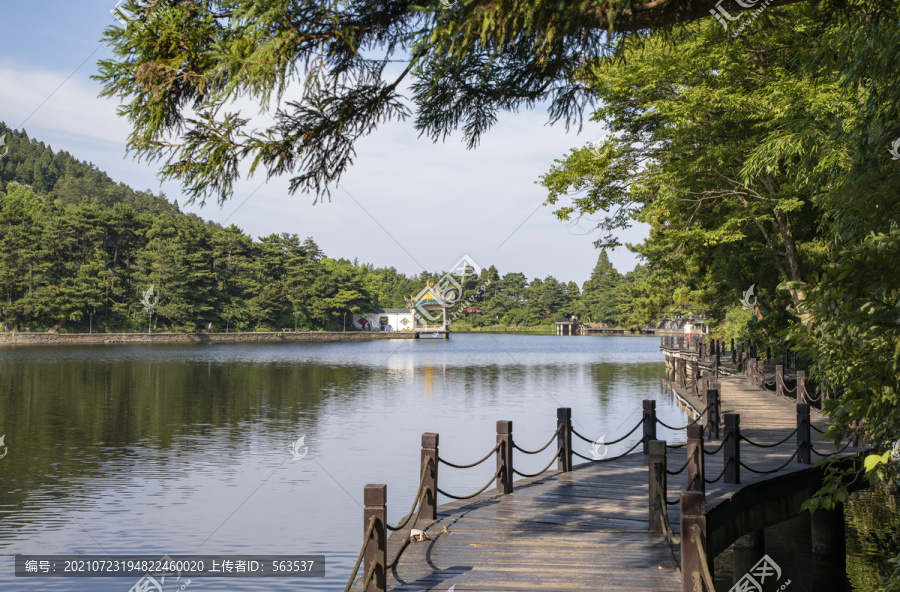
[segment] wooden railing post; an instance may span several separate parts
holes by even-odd
[[[667,490],[667,455],[666,442],[662,440],[652,440],[649,444],[649,533],[664,533],[662,521],[661,504],[666,504]]]
[[[784,392],[784,368],[783,364],[778,364],[775,368],[775,392],[777,396],[782,396]]]
[[[720,423],[719,419],[720,407],[720,391],[717,387],[719,383],[711,383],[711,388],[706,391],[707,407],[707,412],[706,425],[710,440],[718,440]]]
[[[765,364],[768,365],[770,364],[771,356],[771,347],[767,345],[766,349],[766,353]]]
[[[497,479],[496,488],[497,493],[502,494],[507,494],[512,493],[513,487],[513,450],[512,421],[506,420],[499,420],[497,423],[497,441],[500,445],[496,454],[498,475]]]
[[[731,350],[732,364],[736,364],[737,362],[734,338],[731,338]]]
[[[796,399],[797,403],[808,403],[808,400],[806,388],[806,371],[796,370]]]
[[[374,516],[374,529],[365,547],[362,579],[364,583],[369,573],[374,572],[369,584],[362,592],[386,592],[387,586],[387,565],[386,490],[387,486],[383,484],[367,484],[364,489],[364,533],[368,531],[370,521]]]
[[[686,491],[681,494],[681,554],[682,588],[683,592],[716,592],[707,588],[703,574],[704,569],[703,560],[706,555],[706,533],[705,496],[704,492]],[[707,556],[706,567],[712,575],[713,569],[712,563]]]
[[[688,460],[687,468],[688,482],[686,490],[705,492],[705,483],[703,439],[703,426],[694,424],[687,427],[687,444],[686,448]]]
[[[809,405],[804,403],[798,403],[797,406],[797,459],[799,464],[810,464],[811,449],[810,426],[810,414]]]
[[[747,364],[747,375],[748,383],[752,385],[755,384],[756,378],[756,361],[754,358],[750,358]]]
[[[424,474],[423,488],[422,515],[423,519],[436,520],[438,476],[438,450],[439,434],[435,433],[424,433],[422,436],[422,445],[420,465],[421,469]]]
[[[761,360],[757,360],[757,368],[758,372],[757,381],[758,388],[761,390],[766,390],[765,371],[765,364]]]
[[[733,413],[726,413],[724,416],[724,436],[725,440],[724,449],[724,459],[725,465],[724,482],[731,484],[740,484],[740,415]]]
[[[573,455],[572,452],[572,433],[571,408],[557,408],[557,426],[558,430],[557,437],[557,445],[559,452],[557,468],[562,472],[568,472],[572,470]]]
[[[656,427],[657,423],[656,410],[656,400],[643,400],[643,444],[642,449],[644,454],[649,454],[649,442],[656,439]]]
[[[700,397],[702,396],[702,392],[700,389],[700,374],[699,365],[696,361],[692,366],[692,391],[695,396]]]

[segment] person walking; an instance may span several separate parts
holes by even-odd
[[[684,326],[684,330],[685,336],[688,346],[692,345],[691,344],[691,336],[693,327],[690,322],[689,320]]]

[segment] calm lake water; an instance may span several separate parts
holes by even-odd
[[[326,578],[282,579],[194,578],[187,589],[209,591],[342,590],[361,546],[363,486],[367,483],[388,483],[389,522],[395,523],[408,512],[418,481],[421,433],[439,432],[442,456],[455,463],[472,463],[494,447],[496,420],[512,420],[518,445],[532,450],[543,445],[555,429],[556,407],[571,407],[576,430],[592,437],[616,438],[640,420],[641,399],[656,399],[659,418],[672,425],[683,425],[684,417],[664,388],[665,369],[656,338],[570,338],[551,336],[457,334],[450,340],[409,340],[344,343],[250,344],[0,348],[0,432],[9,451],[0,462],[0,591],[129,591],[135,578],[14,578],[13,554],[310,554],[326,556]],[[470,471],[441,469],[441,489],[461,495],[478,490],[494,473],[492,462]],[[535,457],[517,456],[517,469],[532,473],[550,462],[552,450]],[[303,435],[306,457],[295,461],[288,448]],[[626,450],[641,437],[637,431],[627,441],[610,448],[610,455]],[[684,435],[659,428],[659,437],[678,442]],[[575,450],[589,456],[590,444],[578,443]],[[166,583],[164,590],[180,590],[183,582]]]

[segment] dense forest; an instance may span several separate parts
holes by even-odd
[[[5,330],[104,331],[146,331],[152,320],[153,330],[198,331],[213,323],[214,330],[340,329],[344,313],[406,306],[404,298],[419,291],[428,280],[437,282],[443,273],[424,273],[410,277],[394,269],[327,257],[311,237],[303,240],[295,234],[274,234],[254,240],[235,225],[225,227],[182,212],[163,195],[134,190],[109,178],[95,167],[0,124],[9,151],[0,161],[0,322]],[[582,320],[620,324],[632,313],[627,290],[643,272],[641,266],[624,276],[616,271],[603,251],[589,279],[581,285],[549,277],[529,280],[521,273],[500,274],[493,265],[465,283],[462,300],[469,302],[456,319],[476,328],[491,325],[535,326],[575,313]],[[157,304],[148,314],[142,303],[142,296],[152,284]]]

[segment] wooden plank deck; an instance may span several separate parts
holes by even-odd
[[[516,480],[512,495],[487,492],[467,501],[454,501],[440,505],[437,520],[418,522],[432,540],[411,543],[388,576],[389,591],[495,592],[637,591],[681,592],[680,548],[667,542],[663,535],[648,533],[648,457],[637,451],[612,462],[576,464],[571,472],[548,471],[539,477]],[[722,412],[740,412],[742,435],[760,443],[772,443],[782,439],[796,427],[795,402],[755,388],[743,377],[720,377]],[[784,463],[793,453],[797,444],[793,438],[774,448],[755,448],[742,444],[742,462],[758,470],[770,470]],[[742,485],[728,485],[721,482],[707,485],[707,511],[726,500],[743,487],[775,476],[758,475],[742,469]],[[706,455],[706,479],[715,479],[723,469],[723,454]],[[387,561],[392,561],[410,531],[406,529],[393,533],[388,541]],[[688,481],[686,473],[668,477],[668,499],[675,500]],[[668,450],[668,470],[675,471],[687,460],[684,447]],[[670,526],[678,536],[681,516],[677,505],[668,508]],[[626,450],[641,437],[640,430],[609,451]],[[783,475],[809,467],[792,462],[774,475]],[[824,429],[825,419],[814,409],[811,424]],[[821,452],[828,450],[817,432],[813,432],[814,447]],[[695,407],[701,406],[693,396],[681,392],[683,400]],[[858,453],[861,449],[849,448],[841,456]],[[707,442],[706,449],[714,449],[720,442]],[[353,590],[361,590],[358,580]]]

